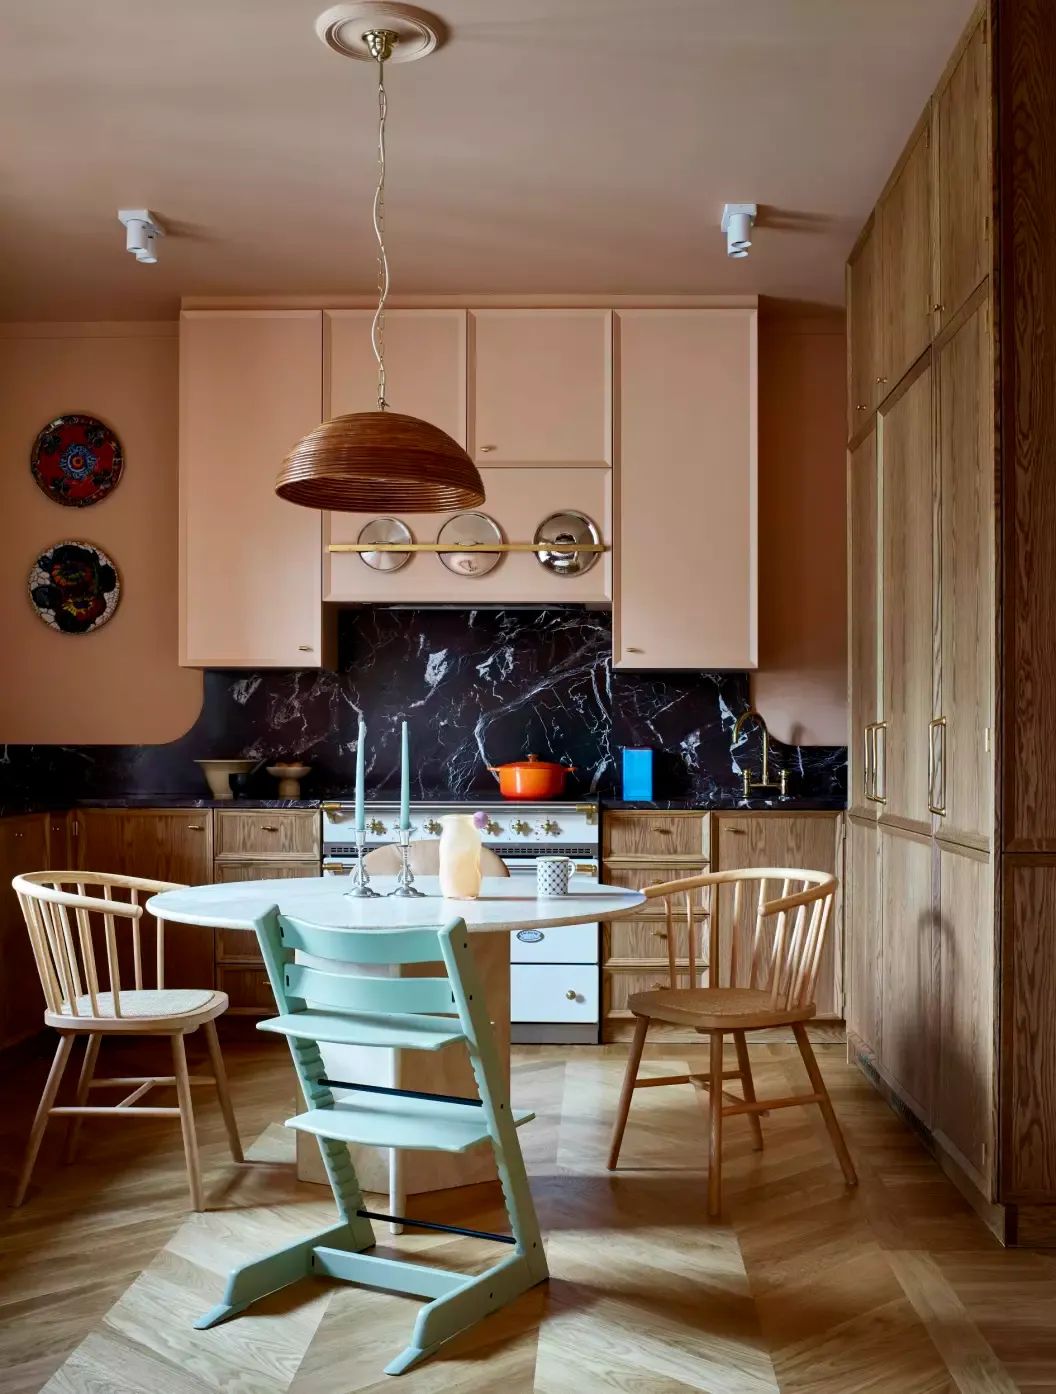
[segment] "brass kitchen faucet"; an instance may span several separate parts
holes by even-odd
[[[744,769],[742,773],[744,797],[749,797],[753,789],[778,788],[781,797],[787,796],[788,772],[784,767],[778,771],[778,778],[776,782],[771,780],[769,767],[770,741],[767,725],[761,714],[755,708],[749,708],[736,719],[731,741],[731,751],[738,745],[744,726],[753,718],[762,732],[762,755],[761,778],[754,781],[750,770]]]

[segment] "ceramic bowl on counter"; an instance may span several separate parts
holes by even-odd
[[[253,759],[224,760],[220,759],[201,759],[194,762],[201,768],[213,797],[217,800],[229,800],[234,798],[230,783],[230,776],[240,774],[248,774],[256,768],[260,761]]]

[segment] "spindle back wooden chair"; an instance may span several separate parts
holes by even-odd
[[[254,924],[280,1014],[259,1024],[259,1029],[287,1036],[307,1109],[286,1125],[316,1136],[338,1210],[337,1223],[233,1270],[221,1302],[195,1323],[200,1330],[237,1315],[258,1299],[313,1274],[431,1299],[419,1310],[409,1345],[386,1366],[386,1374],[400,1374],[436,1350],[443,1342],[548,1277],[546,1261],[516,1130],[535,1115],[511,1109],[484,997],[464,921],[397,930],[332,928],[282,916],[275,906]],[[511,1231],[502,1235],[368,1210],[349,1151],[348,1143],[457,1153],[491,1143]],[[328,1077],[319,1043],[389,1050],[442,1051],[453,1047],[467,1051],[478,1092],[476,1099]],[[511,1246],[511,1253],[482,1272],[468,1274],[375,1254],[372,1220],[471,1236]],[[430,977],[378,976],[379,966],[436,965],[440,972]],[[357,1323],[352,1321],[348,1339],[354,1343]]]
[[[48,1120],[53,1116],[72,1119],[64,1154],[67,1163],[74,1161],[82,1118],[180,1118],[192,1206],[196,1211],[204,1208],[190,1086],[215,1083],[234,1160],[243,1158],[214,1022],[228,1006],[227,994],[209,989],[166,989],[164,972],[165,924],[158,918],[153,936],[144,935],[142,899],[180,885],[108,873],[63,870],[25,873],[12,880],[24,917],[45,1001],[44,1024],[59,1031],[58,1046],[33,1123],[13,1205],[23,1204]],[[105,1035],[168,1035],[172,1041],[173,1075],[94,1077],[101,1044]],[[88,1037],[74,1104],[54,1105],[78,1035]],[[210,1077],[189,1076],[184,1036],[202,1026],[213,1071]],[[89,1105],[90,1090],[117,1087],[132,1090],[115,1105]],[[178,1106],[136,1105],[156,1087],[175,1087]]]
[[[607,1164],[611,1171],[617,1164],[634,1089],[687,1082],[708,1093],[709,1135],[708,1212],[713,1218],[721,1212],[722,1119],[738,1115],[748,1116],[757,1150],[764,1146],[760,1118],[776,1108],[818,1104],[848,1185],[856,1185],[855,1171],[809,1041],[805,1023],[815,1015],[814,994],[837,889],[837,880],[827,873],[801,869],[755,868],[717,872],[656,884],[644,890],[645,897],[665,901],[670,986],[631,995],[628,1005],[636,1021]],[[756,1097],[746,1040],[747,1032],[781,1027],[791,1028],[810,1081],[812,1093],[765,1100]],[[708,1073],[638,1079],[638,1068],[651,1021],[677,1025],[707,1035],[710,1045]],[[688,973],[677,962],[674,902],[684,896],[688,931]],[[703,914],[698,917],[707,935],[707,948],[697,944],[693,895],[704,891]],[[736,1070],[724,1070],[723,1047],[725,1035],[733,1036],[738,1062]],[[723,1087],[727,1080],[740,1080],[742,1097],[726,1094]],[[678,977],[688,974],[689,987],[678,986]],[[708,984],[697,986],[698,971]]]

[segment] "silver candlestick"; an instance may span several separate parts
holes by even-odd
[[[389,895],[400,897],[424,897],[424,893],[413,886],[414,876],[410,868],[409,849],[412,833],[417,830],[409,827],[399,829],[400,851],[402,863],[401,869],[397,875],[397,886]]]
[[[379,893],[373,890],[369,884],[370,878],[364,863],[364,851],[366,843],[366,829],[356,828],[354,834],[357,861],[352,871],[350,879],[351,883],[350,889],[344,893],[347,897],[358,898],[378,897]]]

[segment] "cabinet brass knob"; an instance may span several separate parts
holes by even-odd
[[[942,303],[935,303],[932,307],[933,313],[942,313],[945,309],[945,305]]]
[[[567,1000],[573,1001],[577,1000],[577,994],[575,990],[569,988],[565,995]]]

